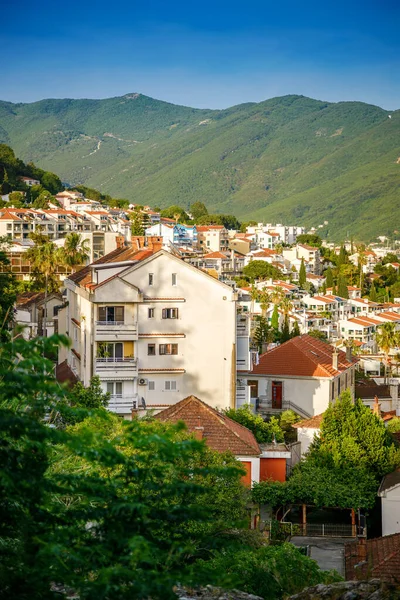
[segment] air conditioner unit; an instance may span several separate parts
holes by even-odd
[[[147,385],[148,381],[148,380],[144,378],[140,378],[138,381],[138,384],[141,385]]]

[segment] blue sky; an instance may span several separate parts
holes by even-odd
[[[248,101],[258,101],[285,94],[301,94],[328,101],[360,100],[390,109],[400,108],[400,3],[396,0],[355,0],[317,1],[271,0],[181,2],[176,0],[84,1],[71,0],[65,3],[43,0],[37,3],[3,0],[0,33],[0,99],[16,102],[28,102],[50,97],[101,98],[137,92],[174,103],[198,107],[221,108]]]

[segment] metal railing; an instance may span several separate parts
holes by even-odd
[[[137,398],[134,398],[117,394],[113,394],[115,395],[111,395],[108,406],[107,407],[109,411],[114,412],[118,414],[126,414],[135,409],[137,409],[138,403]]]
[[[96,359],[96,363],[136,363],[137,359],[133,357],[120,357],[122,358],[114,357],[97,357]]]
[[[126,323],[123,321],[96,321],[95,324],[101,326],[110,326],[123,325]]]

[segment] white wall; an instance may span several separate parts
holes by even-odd
[[[256,482],[257,484],[260,480],[260,458],[258,457],[244,456],[237,456],[235,457],[238,461],[243,462],[250,462],[251,464],[251,477],[252,483]]]
[[[386,497],[382,497],[382,535],[384,536],[396,533],[400,533],[400,485],[386,491]]]
[[[308,450],[316,434],[318,435],[319,430],[314,428],[309,428],[303,427],[305,428],[297,428],[298,440],[301,444],[301,455],[303,456]]]

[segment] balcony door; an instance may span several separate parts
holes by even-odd
[[[115,381],[116,382],[107,382],[107,392],[112,396],[122,397],[122,388],[123,384],[124,383]]]
[[[124,324],[124,306],[102,306],[104,307],[99,307],[98,312],[98,319],[100,323],[119,324]]]
[[[99,344],[98,351],[98,358],[107,362],[112,362],[119,361],[123,359],[123,343],[119,342],[115,343],[103,343]]]
[[[272,384],[272,408],[277,409],[282,409],[282,382],[277,381],[273,381]]]

